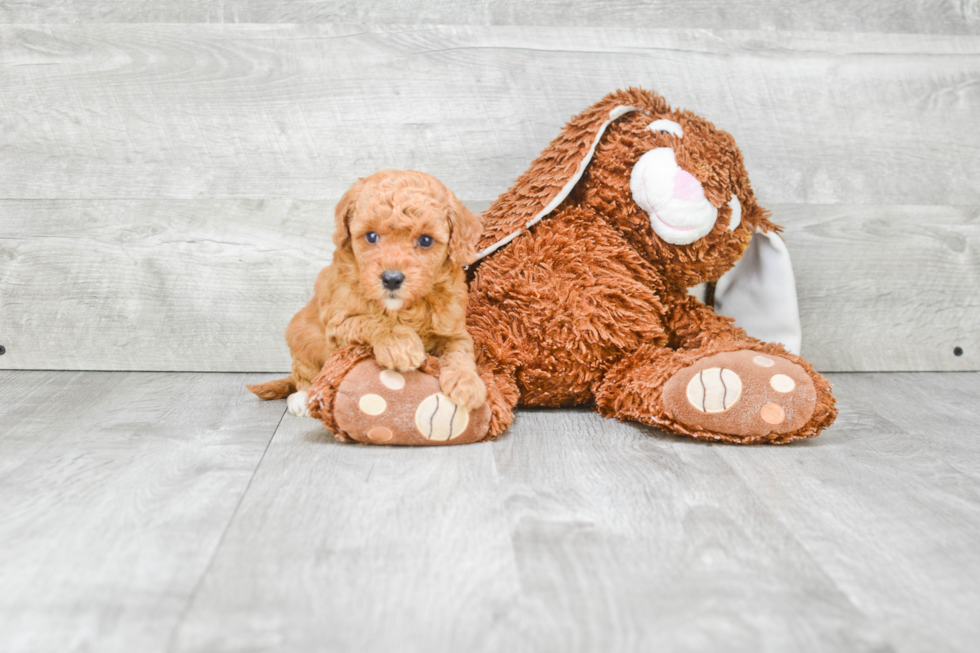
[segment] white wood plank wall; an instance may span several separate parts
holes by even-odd
[[[329,261],[332,204],[356,177],[386,167],[423,169],[440,177],[473,208],[482,209],[511,183],[570,116],[615,88],[636,84],[658,90],[676,106],[696,110],[733,134],[741,145],[757,195],[783,225],[796,265],[804,324],[804,353],[822,370],[980,370],[980,130],[980,4],[974,1],[869,3],[493,2],[241,2],[0,2],[0,159],[0,346],[0,369],[275,371],[289,369],[282,332],[289,317],[307,299],[316,271]]]

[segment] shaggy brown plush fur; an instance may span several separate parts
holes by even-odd
[[[333,262],[318,275],[313,298],[291,321],[285,333],[294,364],[290,377],[248,387],[262,399],[280,398],[292,392],[305,390],[323,369],[328,358],[335,350],[352,345],[368,345],[381,367],[404,371],[417,369],[430,353],[441,358],[440,384],[443,392],[463,408],[474,409],[484,404],[487,392],[474,364],[473,345],[465,326],[466,283],[463,266],[472,260],[481,226],[479,217],[468,211],[449,189],[436,179],[422,172],[386,170],[357,181],[336,206]],[[396,289],[384,285],[383,274],[400,273],[404,279]]]
[[[572,119],[561,134],[484,216],[485,230],[478,246],[486,256],[471,268],[467,321],[491,412],[488,437],[496,437],[512,423],[514,406],[592,406],[605,416],[644,422],[675,434],[736,443],[783,442],[816,436],[834,421],[836,412],[829,384],[806,361],[787,352],[781,345],[759,342],[691,296],[686,288],[701,282],[715,281],[741,257],[755,232],[778,230],[755,200],[739,151],[731,136],[692,112],[672,110],[660,96],[647,90],[616,91]],[[706,235],[688,244],[670,244],[656,234],[653,219],[668,225],[666,216],[648,214],[634,199],[630,176],[641,157],[652,150],[669,151],[681,171],[670,177],[670,197],[682,198],[677,188],[685,186],[717,210],[717,219]],[[329,414],[331,392],[358,356],[337,352],[336,369],[319,378],[313,389],[323,398],[315,413]],[[535,224],[532,220],[559,198],[579,172],[582,176],[564,199]],[[670,120],[682,129],[652,131],[648,128],[654,120]],[[741,208],[741,222],[733,223],[735,197]],[[601,137],[590,161],[588,155],[600,133]]]
[[[734,442],[784,442],[814,436],[833,422],[836,412],[829,384],[804,359],[788,354],[781,345],[761,343],[687,294],[687,287],[705,281],[715,281],[741,257],[755,230],[777,230],[755,199],[738,149],[731,136],[689,111],[673,111],[658,94],[631,89],[613,93],[577,116],[508,191],[484,215],[485,229],[478,248],[486,248],[519,229],[524,233],[476,265],[470,288],[468,326],[475,342],[479,366],[493,375],[495,385],[518,391],[520,404],[539,406],[594,405],[602,415],[639,421],[696,438]],[[783,358],[801,367],[813,382],[816,393],[812,414],[802,427],[785,433],[763,428],[752,434],[727,433],[678,422],[660,392],[675,373],[708,355],[735,350],[752,350]],[[660,239],[651,227],[650,216],[632,200],[629,175],[642,154],[659,147],[672,147],[678,165],[701,182],[706,197],[718,210],[718,219],[710,233],[689,245],[673,245]],[[610,112],[618,106],[636,107],[610,124],[574,191],[540,223],[528,229],[523,226],[553,198],[576,171]],[[654,119],[669,119],[683,126],[684,137],[645,129]],[[732,209],[726,204],[734,194],[742,206],[741,225],[729,231]],[[514,404],[510,402],[490,428],[493,437],[508,425]]]

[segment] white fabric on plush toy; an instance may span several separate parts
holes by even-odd
[[[735,266],[717,281],[714,297],[714,308],[717,313],[734,318],[736,325],[744,328],[750,336],[769,342],[780,342],[792,353],[800,355],[802,335],[795,281],[789,252],[783,240],[774,232],[758,232],[753,235],[750,245]]]

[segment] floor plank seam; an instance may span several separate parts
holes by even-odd
[[[210,573],[214,563],[234,522],[262,464],[287,412],[284,406],[282,415],[276,426],[240,497],[225,526],[210,558],[193,590],[187,600],[184,607],[178,616],[165,649],[166,653],[173,653],[176,643],[176,639],[180,629],[191,611],[199,593],[206,579]]]

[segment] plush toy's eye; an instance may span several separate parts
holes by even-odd
[[[372,244],[376,244],[379,240],[380,237],[378,233],[372,231],[365,234],[365,238],[368,243]]]
[[[427,235],[423,235],[419,237],[417,242],[420,247],[424,248],[428,248],[432,246],[434,242],[434,240],[431,236]]]
[[[654,121],[647,126],[648,130],[656,132],[662,132],[675,135],[681,139],[684,135],[682,127],[677,122],[665,119],[659,119]]]

